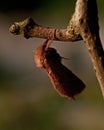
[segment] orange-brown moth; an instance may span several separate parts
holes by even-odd
[[[48,41],[50,40],[47,40],[39,46],[36,51],[34,55],[34,60],[36,64],[37,67],[40,68],[44,68],[46,71],[48,75],[50,80],[51,80],[51,82],[58,93],[62,96],[68,97],[70,99],[74,99],[74,96],[82,91],[85,87],[85,85],[80,79],[61,63],[62,59],[62,57],[57,53],[56,49],[52,48],[51,49],[48,45]]]

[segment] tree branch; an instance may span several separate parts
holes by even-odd
[[[75,30],[71,28],[69,29],[57,29],[48,27],[44,27],[39,25],[34,22],[32,18],[28,18],[23,21],[21,22],[15,22],[9,29],[10,32],[15,35],[22,35],[26,38],[34,37],[48,39],[52,40],[50,39],[61,41],[77,41],[82,39],[79,34],[77,34],[73,31]]]
[[[11,33],[18,35],[22,35],[26,38],[35,37],[49,39],[57,40],[62,41],[74,41],[83,40],[85,43],[92,61],[93,66],[96,73],[96,76],[100,85],[103,96],[104,96],[104,52],[100,39],[99,33],[98,14],[97,5],[96,0],[77,0],[74,14],[73,15],[71,20],[70,20],[68,25],[66,29],[56,29],[47,27],[43,27],[35,23],[32,18],[29,18],[21,22],[15,22],[9,29]],[[93,6],[93,10],[92,8]]]
[[[73,20],[76,25],[77,23],[77,25],[79,29],[80,34],[84,41],[89,52],[90,57],[92,61],[93,65],[96,75],[97,78],[99,82],[103,96],[104,96],[104,52],[101,42],[99,34],[99,30],[98,17],[98,13],[96,0],[77,0],[75,14],[73,16]],[[92,8],[93,6],[93,10]]]

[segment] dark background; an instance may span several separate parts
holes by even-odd
[[[37,0],[22,1],[24,0],[12,1],[13,0],[5,1],[5,0],[0,2],[0,130],[77,130],[104,130],[104,101],[101,93],[100,88],[95,75],[86,47],[83,41],[77,42],[61,42],[53,41],[55,42],[51,45],[58,50],[59,54],[65,57],[70,59],[68,60],[63,60],[63,64],[69,68],[79,77],[84,81],[86,85],[86,89],[80,94],[76,96],[76,101],[69,101],[68,99],[60,97],[54,89],[49,80],[44,70],[40,70],[35,66],[33,57],[35,49],[45,40],[37,38],[32,38],[28,39],[28,40],[21,36],[16,36],[12,35],[9,31],[9,27],[16,21],[21,21],[30,16],[39,24],[45,26],[59,28],[66,28],[69,20],[74,12],[75,0],[63,0],[59,1],[53,0],[52,1],[46,0]],[[104,1],[102,0],[98,0],[99,19],[100,29],[100,35],[103,44],[104,42],[104,7],[103,9]]]
[[[45,1],[41,0],[31,0],[27,1],[19,0],[14,0],[16,1],[10,0],[8,1],[4,0],[6,1],[1,1],[0,4],[1,2],[0,6],[0,10],[3,11],[8,11],[13,10],[11,11],[16,10],[35,10],[41,8],[41,9],[46,7],[48,4],[51,8],[51,6],[56,6],[57,5],[61,6],[66,3],[72,3],[72,1],[66,0],[65,2],[62,0],[59,2],[60,1],[50,0],[52,1],[44,0]]]
[[[4,0],[6,1],[1,1],[0,4],[0,10],[3,11],[9,11],[13,10],[11,11],[16,10],[32,10],[37,8],[41,8],[44,1],[40,0],[31,0],[27,1],[19,0],[14,0],[16,1],[10,0],[8,1]]]

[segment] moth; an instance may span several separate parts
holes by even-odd
[[[62,64],[62,57],[58,54],[56,49],[49,47],[48,41],[50,40],[47,40],[41,44],[36,50],[36,51],[34,55],[34,60],[36,64],[37,67],[40,68],[44,68],[46,71],[50,80],[53,85],[55,89],[59,94],[60,95],[68,98],[69,99],[75,99],[74,96],[80,93],[85,88],[85,84],[74,74],[73,74],[71,70],[70,70]]]

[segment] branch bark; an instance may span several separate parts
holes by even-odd
[[[57,40],[62,41],[78,41],[83,39],[84,42],[88,50],[96,75],[97,78],[100,85],[101,90],[104,97],[104,51],[101,42],[99,34],[98,14],[98,13],[96,0],[77,0],[74,14],[73,15],[71,20],[70,20],[68,25],[66,29],[56,29],[47,27],[43,27],[35,23],[32,18],[29,18],[21,22],[15,22],[9,29],[10,32],[16,35],[23,35],[25,38],[36,37],[40,38]],[[92,8],[93,6],[93,10]]]
[[[35,23],[33,19],[29,17],[29,18],[26,19],[20,22],[16,22],[12,25],[11,26],[9,29],[10,32],[15,35],[23,35],[26,39],[27,37],[27,39],[31,37],[31,38],[34,37],[48,39],[52,40],[50,39],[61,41],[77,41],[82,39],[80,35],[75,33],[74,31],[75,30],[71,28],[69,29],[57,29],[48,27],[44,27],[39,25]]]
[[[89,52],[90,57],[92,61],[93,66],[96,74],[96,76],[100,85],[100,87],[104,98],[104,52],[101,42],[99,34],[99,30],[98,17],[98,13],[96,0],[77,0],[75,14],[73,16],[72,20],[75,26],[76,23],[79,29],[80,34]],[[93,6],[93,10],[92,8]]]

